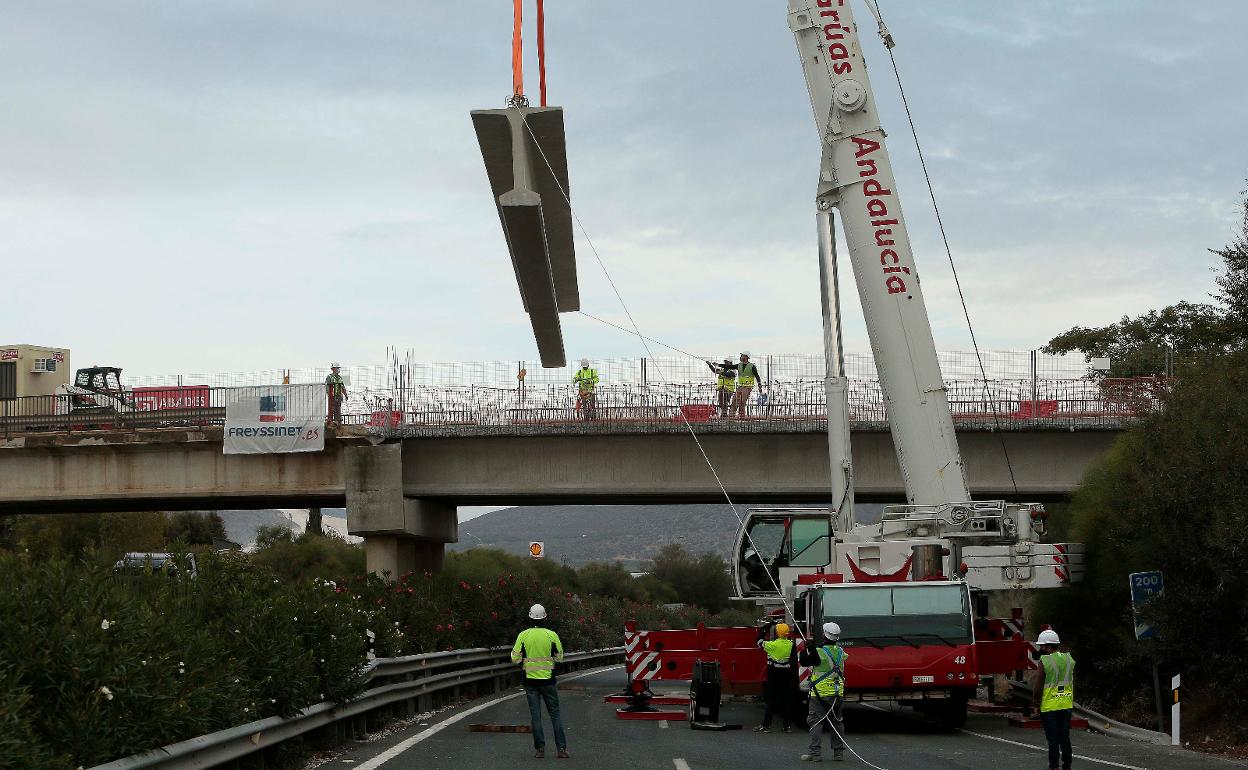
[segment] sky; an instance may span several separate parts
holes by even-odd
[[[536,359],[468,111],[501,106],[510,89],[510,3],[277,1],[2,2],[0,33],[0,342],[69,346],[76,364],[106,363],[149,374],[379,364],[389,344],[429,362]],[[1236,233],[1248,164],[1245,140],[1248,4],[1239,0],[1034,2],[883,0],[885,14],[981,347],[1029,350],[1075,324],[1102,324],[1179,300],[1207,300],[1216,260],[1206,249],[1227,244]],[[782,0],[694,3],[549,0],[547,10],[549,93],[565,111],[573,207],[643,333],[700,355],[818,352],[821,332],[812,200],[819,159],[817,135]],[[856,8],[939,349],[969,350],[969,339],[886,54],[861,3]],[[563,316],[569,355],[619,358],[646,355],[637,339],[581,316]],[[584,235],[576,236],[583,309],[623,325],[625,316]],[[851,280],[843,284],[848,351],[869,350]],[[537,92],[531,47],[528,92]]]

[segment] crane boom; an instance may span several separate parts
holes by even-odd
[[[942,504],[970,499],[945,387],[885,141],[862,53],[858,32],[847,0],[789,0],[789,25],[795,36],[821,141],[822,155],[816,203],[821,216],[838,209],[863,310],[908,501],[913,504]]]

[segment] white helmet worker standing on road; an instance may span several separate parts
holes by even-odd
[[[833,728],[830,740],[834,761],[844,761],[844,726],[841,714],[845,690],[845,664],[848,654],[839,644],[841,630],[837,622],[829,621],[822,625],[824,644],[813,649],[809,646],[800,655],[800,664],[812,667],[811,688],[807,719],[810,740],[808,751],[800,756],[801,761],[821,761],[822,730],[825,722]]]
[[[1060,636],[1053,629],[1045,629],[1039,634],[1036,643],[1039,648],[1039,668],[1033,675],[1033,703],[1038,706],[1048,745],[1048,767],[1055,770],[1060,767],[1066,769],[1071,768],[1072,754],[1070,726],[1074,702],[1074,677],[1075,661],[1069,652],[1059,650]]]
[[[545,736],[543,730],[541,709],[544,702],[551,719],[559,758],[568,758],[566,735],[561,717],[554,667],[565,659],[562,644],[557,634],[542,623],[547,617],[547,612],[543,605],[534,603],[527,614],[533,624],[518,634],[511,656],[513,662],[522,664],[525,676],[525,692],[530,711],[533,737],[537,758],[545,758]]]

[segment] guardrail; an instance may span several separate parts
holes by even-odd
[[[1076,715],[1087,719],[1090,730],[1110,735],[1116,735],[1143,742],[1159,745],[1168,745],[1172,742],[1170,735],[1114,720],[1075,702],[1073,710]],[[1010,680],[1010,684],[1015,694],[1031,702],[1032,693],[1030,683]]]
[[[764,401],[755,394],[740,415],[722,409],[713,383],[605,384],[597,389],[591,411],[580,406],[572,385],[523,386],[499,388],[469,386],[401,388],[357,391],[343,407],[342,423],[391,437],[523,435],[575,433],[658,433],[684,430],[686,419],[709,432],[817,432],[826,426],[826,396],[822,380],[772,380]],[[1063,428],[1084,429],[1117,428],[1158,407],[1170,380],[1140,378],[1129,379],[1014,381],[952,381],[945,384],[956,426],[965,429],[1017,430]],[[68,432],[171,427],[192,428],[224,424],[226,407],[240,389],[191,386],[182,388],[148,389],[94,406],[83,406],[83,396],[40,396],[0,400],[0,434],[8,436],[42,432]],[[884,430],[888,424],[884,396],[877,381],[851,379],[849,395],[850,422],[859,429]],[[314,390],[318,403],[305,408],[325,409],[325,399]]]
[[[371,687],[352,700],[341,703],[316,703],[290,718],[269,717],[96,766],[91,770],[116,770],[209,768],[271,750],[282,742],[312,733],[324,744],[340,743],[379,730],[386,721],[431,711],[458,697],[495,693],[521,683],[522,670],[510,660],[510,651],[480,648],[375,660],[366,670]],[[576,670],[623,661],[624,647],[568,653],[560,669]]]

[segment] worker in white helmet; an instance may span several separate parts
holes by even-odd
[[[581,413],[581,418],[585,420],[595,419],[596,415],[595,403],[596,397],[595,391],[599,381],[599,376],[596,370],[590,367],[590,361],[586,358],[582,358],[580,362],[581,368],[574,374],[572,381],[577,387],[576,410]]]
[[[334,361],[331,365],[331,373],[326,377],[325,384],[328,406],[328,413],[327,422],[331,425],[336,427],[341,421],[341,408],[343,401],[348,397],[344,379],[340,376],[340,364]]]
[[[561,641],[555,632],[545,627],[543,622],[548,616],[542,604],[534,604],[529,611],[529,618],[535,623],[519,633],[511,654],[512,661],[522,665],[525,677],[525,692],[530,711],[533,739],[537,758],[545,758],[545,739],[542,720],[542,704],[544,703],[552,722],[558,758],[568,758],[566,737],[561,717],[555,674],[555,664],[563,662],[564,654]]]
[[[1036,643],[1039,650],[1040,669],[1033,675],[1033,702],[1039,709],[1048,745],[1048,765],[1051,770],[1058,770],[1060,753],[1060,767],[1069,770],[1072,762],[1072,752],[1070,729],[1074,700],[1074,677],[1075,661],[1069,652],[1060,651],[1061,642],[1057,633],[1050,628],[1039,633]]]
[[[737,384],[730,412],[741,418],[746,417],[746,408],[750,395],[757,386],[762,394],[761,384],[762,375],[757,366],[750,361],[750,353],[747,349],[740,354],[739,361],[734,367],[737,375]]]
[[[843,761],[845,744],[842,711],[845,688],[845,664],[848,654],[839,644],[841,629],[836,622],[828,621],[822,625],[823,644],[814,648],[810,645],[801,653],[800,664],[812,667],[810,698],[807,717],[810,741],[808,751],[800,756],[801,761],[821,761],[822,728],[826,722],[832,729],[830,739],[834,761]]]

